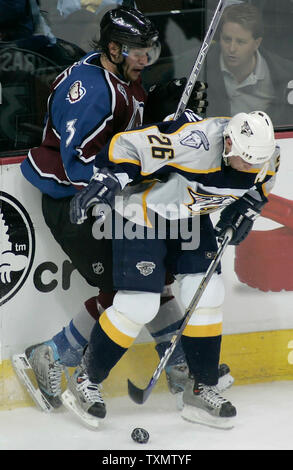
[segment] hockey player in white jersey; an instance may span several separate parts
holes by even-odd
[[[233,229],[232,245],[237,245],[246,237],[267,199],[267,195],[273,186],[279,162],[279,149],[276,145],[271,120],[264,112],[240,113],[231,118],[216,117],[203,120],[187,109],[177,121],[166,122],[115,135],[108,146],[97,155],[95,162],[95,173],[88,186],[76,195],[71,202],[71,221],[80,225],[88,216],[92,207],[96,218],[96,235],[107,210],[115,209],[112,213],[115,230],[119,224],[120,235],[113,240],[113,269],[114,283],[117,290],[112,306],[105,310],[93,328],[82,366],[78,368],[69,381],[69,388],[63,394],[64,403],[93,427],[106,415],[106,407],[100,392],[100,385],[134,341],[144,324],[149,322],[157,315],[166,269],[177,277],[183,306],[187,307],[217,249],[217,237],[222,238],[228,229]],[[220,394],[217,388],[219,359],[222,334],[224,287],[220,267],[213,275],[196,309],[182,335],[182,345],[186,356],[190,374],[183,395],[184,406],[182,415],[185,419],[222,428],[231,428],[236,414],[236,408]],[[221,209],[219,220],[214,229],[208,213]],[[179,229],[185,221],[192,229],[189,233],[189,248],[186,244],[186,224],[183,232]],[[160,237],[160,221],[163,217],[167,228],[165,236]],[[180,224],[175,237],[171,227],[175,219]],[[144,234],[136,238],[129,236],[129,223],[134,233]]]

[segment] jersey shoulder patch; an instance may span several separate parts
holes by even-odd
[[[76,80],[70,87],[68,92],[67,95],[66,100],[67,100],[72,104],[73,104],[79,101],[84,97],[86,93],[86,89],[83,85],[81,80]]]

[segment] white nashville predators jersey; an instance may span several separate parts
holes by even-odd
[[[276,146],[275,154],[265,168],[256,164],[247,172],[235,170],[225,164],[222,157],[224,147],[223,132],[229,118],[210,118],[202,120],[188,111],[177,121],[172,121],[118,134],[112,140],[105,156],[116,174],[125,173],[133,180],[133,184],[126,187],[117,198],[115,209],[133,222],[149,226],[150,222],[148,215],[149,211],[153,211],[168,219],[179,219],[208,213],[220,210],[249,191],[256,199],[260,199],[260,194],[267,195],[273,187],[279,156],[279,150]],[[96,165],[102,163],[97,155]]]

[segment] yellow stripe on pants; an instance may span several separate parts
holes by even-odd
[[[222,322],[219,323],[206,325],[187,325],[183,332],[184,337],[185,336],[192,337],[211,337],[218,336],[222,334]]]
[[[129,336],[123,333],[114,326],[113,324],[109,319],[105,311],[104,313],[100,316],[99,321],[101,327],[108,337],[114,342],[120,346],[126,349],[127,349],[131,346],[135,339],[135,338]]]

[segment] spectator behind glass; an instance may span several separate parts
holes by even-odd
[[[31,49],[38,49],[45,45],[54,44],[56,40],[45,21],[40,12],[38,0],[14,0],[13,2],[10,0],[0,0],[0,40],[3,42],[10,42],[12,41],[20,47],[27,47]],[[38,36],[34,37],[35,33]]]
[[[60,65],[70,65],[76,58],[76,52],[79,57],[84,56],[84,51],[77,48],[74,43],[66,45],[55,37],[52,32],[41,13],[38,0],[4,0],[0,0],[0,47],[14,46],[36,52],[52,60]]]
[[[40,12],[37,0],[0,0],[0,81],[2,89],[2,99],[0,119],[0,151],[4,152],[28,148],[39,144],[41,140],[43,124],[50,84],[59,73],[84,55],[84,51],[71,43],[55,38]]]
[[[224,11],[218,28],[219,42],[211,47],[207,57],[206,80],[209,85],[209,105],[208,116],[221,115],[231,116],[239,112],[249,112],[255,109],[262,109],[270,115],[275,126],[293,123],[293,112],[287,98],[289,90],[288,83],[293,77],[293,64],[289,61],[280,57],[261,47],[264,34],[264,27],[260,11],[255,6],[243,3],[228,6]]]

